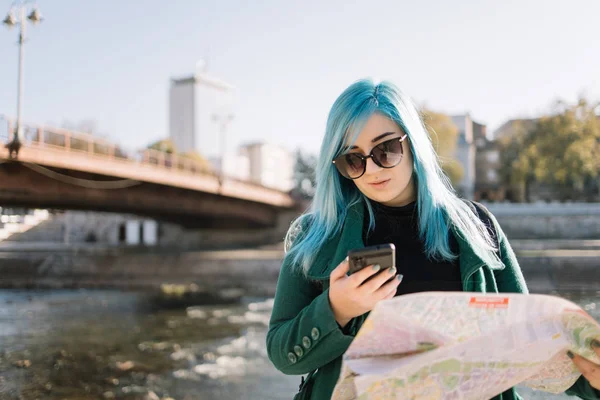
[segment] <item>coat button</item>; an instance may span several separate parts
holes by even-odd
[[[295,354],[291,352],[289,352],[288,355],[288,360],[293,364],[297,362],[297,358]]]
[[[314,341],[317,341],[319,339],[320,335],[320,331],[315,327],[313,327],[311,331],[311,336]]]
[[[311,345],[311,341],[309,337],[305,336],[302,339],[302,344],[305,349],[309,349]]]
[[[303,355],[303,348],[297,345],[295,347],[294,345],[294,350],[295,354],[299,357],[302,357]]]

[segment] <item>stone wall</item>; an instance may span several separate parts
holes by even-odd
[[[113,288],[131,290],[158,290],[162,284],[196,284],[202,292],[213,292],[225,289],[241,289],[249,295],[273,296],[283,254],[281,250],[192,251],[165,251],[158,249],[120,248],[96,246],[73,246],[69,248],[52,246],[45,248],[17,249],[13,251],[0,248],[0,288]]]
[[[503,230],[510,239],[600,239],[600,204],[594,203],[484,203],[496,217]]]
[[[227,289],[240,289],[248,295],[273,296],[283,256],[282,250],[181,251],[152,249],[101,247],[86,246],[7,249],[0,246],[0,288],[105,288],[158,290],[162,284],[196,284],[201,291],[212,292]],[[517,250],[524,247],[515,242],[514,247],[531,292],[548,292],[554,290],[600,290],[600,250]],[[528,248],[539,248],[528,243]]]

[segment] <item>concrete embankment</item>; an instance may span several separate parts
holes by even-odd
[[[182,284],[194,283],[203,291],[214,291],[233,288],[237,288],[250,295],[273,296],[283,254],[281,248],[216,251],[183,251],[154,248],[140,248],[87,245],[67,246],[55,243],[51,244],[9,243],[0,244],[0,288],[109,288],[155,290],[165,283]],[[512,242],[531,291],[544,292],[555,290],[600,290],[600,240],[558,241],[524,241]]]
[[[90,245],[67,246],[56,244],[43,245],[26,243],[15,245],[5,243],[0,246],[0,287],[9,288],[115,288],[133,290],[149,290],[158,289],[163,283],[182,284],[194,283],[203,291],[214,291],[232,288],[239,288],[252,295],[272,295],[283,255],[281,250],[184,251],[152,248],[139,248]]]

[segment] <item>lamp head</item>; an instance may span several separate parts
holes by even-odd
[[[9,28],[11,28],[17,24],[17,21],[12,11],[10,11],[7,15],[3,21],[3,25],[4,24]]]
[[[36,24],[40,23],[43,19],[39,9],[35,8],[36,9],[33,9],[27,18],[34,24]]]

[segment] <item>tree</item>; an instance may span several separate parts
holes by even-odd
[[[421,111],[425,126],[431,138],[434,148],[440,159],[441,165],[443,170],[450,179],[454,186],[463,178],[464,170],[459,161],[455,158],[455,154],[458,138],[458,127],[454,124],[452,120],[448,115],[423,108]]]
[[[173,143],[171,139],[164,139],[157,141],[149,145],[148,146],[147,148],[171,154],[176,153],[175,145]]]
[[[213,167],[207,159],[199,153],[195,151],[190,151],[186,153],[178,153],[172,139],[165,139],[159,140],[147,146],[147,149],[149,149],[173,155],[179,156],[179,160],[181,163],[183,159],[191,160],[196,170],[203,173],[214,174]],[[171,166],[174,159],[170,157],[166,157],[165,162],[166,166]]]
[[[462,179],[464,175],[464,170],[460,162],[453,158],[447,158],[441,160],[442,164],[442,169],[448,177],[453,185],[457,185]]]
[[[202,173],[213,174],[214,172],[212,167],[209,161],[196,151],[192,151],[187,153],[182,154],[182,157],[187,158],[192,160],[196,169]]]
[[[316,186],[316,178],[315,171],[317,162],[317,158],[315,155],[303,153],[299,148],[296,152],[296,161],[294,169],[294,177],[295,185],[294,190],[303,197],[311,199],[314,194]]]
[[[525,160],[519,161],[521,154],[525,149],[525,143],[529,133],[535,125],[537,121],[530,119],[516,119],[509,121],[510,126],[506,128],[508,132],[506,135],[498,139],[498,143],[500,158],[500,180],[504,186],[509,190],[507,196],[510,200],[517,201],[528,201],[529,195],[529,189],[534,181],[534,177],[531,171],[526,165],[522,164]]]
[[[582,97],[578,103],[570,107],[562,101],[555,102],[559,112],[538,119],[531,130],[515,139],[507,148],[512,150],[516,157],[510,164],[513,180],[519,183],[525,188],[526,200],[530,200],[530,190],[532,183],[546,184],[552,188],[560,200],[591,200],[598,196],[598,181],[600,169],[600,121],[595,112],[596,104],[591,104]],[[518,146],[521,150],[515,151]]]

